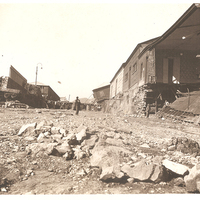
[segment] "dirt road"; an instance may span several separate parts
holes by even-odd
[[[66,160],[62,157],[58,157],[51,155],[42,154],[34,157],[26,153],[26,147],[33,141],[27,140],[23,137],[19,137],[17,134],[19,130],[24,124],[39,123],[43,120],[46,120],[54,126],[61,127],[66,130],[72,131],[82,125],[88,127],[89,131],[100,136],[109,131],[105,128],[116,129],[123,129],[129,131],[121,133],[124,142],[129,149],[141,156],[152,156],[161,155],[176,161],[180,161],[181,155],[177,155],[176,152],[169,151],[162,151],[167,141],[173,137],[183,136],[194,140],[200,144],[200,131],[199,127],[189,124],[184,124],[164,119],[160,119],[153,115],[148,118],[136,118],[132,116],[121,116],[106,114],[101,112],[85,111],[80,111],[80,115],[76,116],[73,111],[69,110],[35,109],[5,109],[1,108],[0,113],[0,179],[4,177],[9,181],[2,185],[0,193],[5,195],[14,194],[138,194],[187,193],[185,187],[176,186],[173,181],[165,183],[135,182],[131,183],[127,182],[122,183],[118,182],[104,182],[99,179],[101,171],[97,168],[90,167],[90,157],[86,156],[86,158]],[[200,158],[186,155],[181,162],[192,166]],[[139,148],[145,144],[152,148]],[[125,157],[123,162],[128,162]]]

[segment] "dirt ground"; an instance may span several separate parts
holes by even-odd
[[[88,111],[81,111],[77,117],[72,110],[35,109],[10,109],[0,108],[0,178],[5,177],[11,181],[6,184],[5,188],[1,188],[0,195],[39,194],[183,194],[187,193],[185,187],[174,186],[173,181],[165,183],[133,182],[135,183],[102,182],[99,178],[101,171],[97,168],[90,168],[89,157],[78,160],[76,159],[66,160],[62,157],[50,156],[42,155],[38,157],[32,157],[25,152],[25,148],[30,142],[25,140],[17,134],[22,125],[36,122],[38,123],[45,119],[51,122],[56,126],[62,127],[68,129],[76,128],[82,124],[88,127],[90,131],[101,133],[106,130],[99,127],[122,128],[131,131],[131,134],[123,133],[123,138],[127,138],[130,149],[134,147],[141,153],[152,155],[158,155],[173,154],[161,151],[164,142],[173,137],[184,136],[194,140],[200,144],[200,128],[192,124],[180,123],[180,122],[157,118],[154,114],[147,118],[136,118],[132,116],[118,115],[112,115],[100,112]],[[147,151],[138,147],[142,144],[147,144],[152,147]],[[26,175],[27,170],[32,170],[33,173],[29,176]]]

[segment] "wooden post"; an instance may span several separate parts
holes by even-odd
[[[155,103],[155,113],[159,112],[158,111],[158,103],[156,98]]]
[[[148,119],[150,110],[150,105],[148,104],[147,103],[146,112],[146,116]]]

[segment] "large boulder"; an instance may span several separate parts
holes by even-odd
[[[186,186],[187,191],[190,192],[200,192],[200,184],[199,186],[200,178],[200,164],[197,164],[189,171],[189,175],[185,176],[184,179]]]
[[[189,168],[187,166],[177,163],[171,161],[167,159],[164,159],[162,163],[164,167],[177,174],[178,175],[182,176],[186,175],[189,171]]]

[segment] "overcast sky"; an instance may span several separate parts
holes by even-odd
[[[36,67],[39,62],[38,81],[51,86],[54,91],[61,97],[66,97],[73,101],[76,96],[89,98],[92,94],[92,90],[105,82],[110,82],[113,77],[123,62],[125,62],[137,44],[156,37],[160,36],[171,27],[192,4],[191,2],[187,1],[168,3],[131,3],[126,1],[114,3],[100,3],[101,1],[97,3],[69,3],[71,1],[66,1],[67,3],[45,3],[40,4],[34,3],[15,3],[5,4],[1,2],[0,7],[0,76],[5,75],[6,66],[12,65],[30,82],[35,82],[35,77]],[[41,65],[43,69],[40,69]]]

